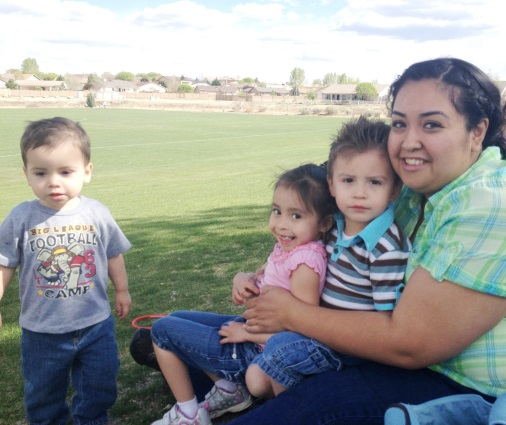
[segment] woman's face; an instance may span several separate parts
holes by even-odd
[[[400,89],[392,109],[392,128],[389,135],[388,146],[389,155],[394,168],[402,180],[408,187],[429,197],[462,174],[476,161],[482,150],[482,142],[489,124],[486,119],[482,120],[477,127],[468,132],[466,128],[465,117],[458,112],[450,101],[447,88],[436,80],[429,79],[408,82]]]

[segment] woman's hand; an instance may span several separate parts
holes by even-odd
[[[290,292],[283,289],[271,286],[265,286],[262,290],[262,295],[246,302],[247,310],[242,314],[247,320],[245,328],[248,332],[255,333],[276,333],[285,330],[289,330],[290,315],[297,310],[297,306],[303,303],[292,296]]]

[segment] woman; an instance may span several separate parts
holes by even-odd
[[[505,141],[500,133],[502,120],[499,91],[486,75],[473,65],[458,59],[444,58],[413,64],[395,81],[390,92],[392,128],[389,139],[389,154],[393,165],[405,185],[396,204],[396,219],[414,242],[406,274],[406,287],[393,313],[337,311],[298,302],[288,292],[269,287],[261,297],[248,301],[244,316],[248,321],[247,330],[253,332],[294,331],[316,339],[343,353],[367,359],[365,364],[315,376],[231,422],[231,424],[382,424],[385,411],[393,402],[418,404],[435,398],[458,394],[478,394],[491,402],[506,389],[506,207],[506,180]]]

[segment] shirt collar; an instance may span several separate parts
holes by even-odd
[[[354,245],[361,239],[365,244],[367,251],[371,252],[378,243],[380,239],[383,235],[394,222],[394,211],[393,204],[391,201],[388,205],[386,210],[372,221],[360,232],[349,239],[343,241],[342,234],[344,227],[344,215],[340,212],[334,215],[337,226],[337,237],[336,246],[340,246],[346,248]]]

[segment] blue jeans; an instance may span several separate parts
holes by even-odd
[[[71,375],[75,394],[72,401],[72,416],[74,425],[100,425],[108,422],[107,410],[114,404],[117,395],[116,380],[119,367],[118,352],[114,332],[114,319],[110,317],[102,322],[80,330],[62,334],[52,334],[38,333],[23,329],[21,339],[22,371],[25,381],[25,405],[28,422],[33,425],[67,425],[69,410],[66,401]]]
[[[348,366],[339,371],[331,371],[309,377],[298,385],[283,392],[275,398],[264,403],[227,423],[227,425],[253,425],[273,423],[280,425],[383,425],[385,411],[391,404],[399,402],[417,404],[436,398],[454,394],[477,393],[429,369],[408,370],[366,361],[356,366]],[[494,398],[483,396],[490,401]]]
[[[245,371],[253,359],[261,350],[257,344],[249,342],[234,344],[220,344],[221,336],[217,333],[223,325],[232,321],[244,321],[243,317],[195,311],[176,311],[167,316],[157,320],[152,326],[151,335],[154,342],[161,349],[172,352],[190,367],[209,372],[229,381],[240,383],[244,382]]]
[[[340,354],[327,346],[313,339],[308,338],[300,334],[291,332],[281,332],[270,337],[265,346],[263,352],[256,357],[252,363],[257,365],[269,376],[285,387],[290,388],[300,383],[308,376],[332,370],[340,370],[344,364],[358,364],[361,360]]]

